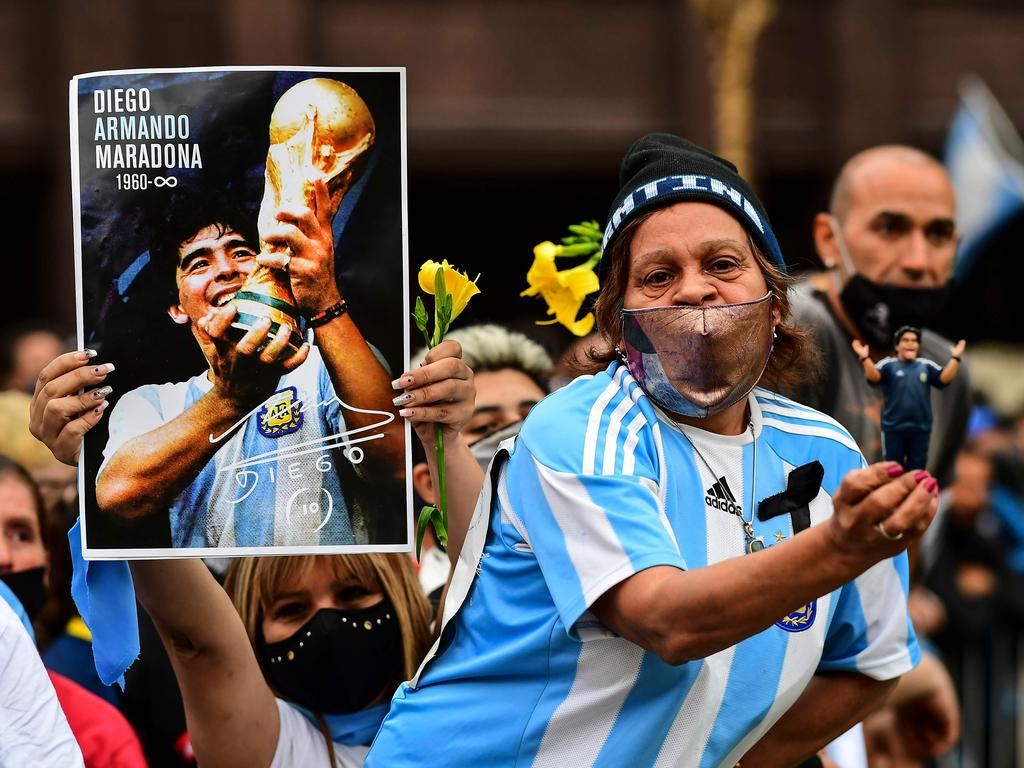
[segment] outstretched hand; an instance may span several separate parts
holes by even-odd
[[[870,355],[870,349],[868,345],[858,339],[853,339],[851,343],[852,349],[859,358],[863,358]]]
[[[962,356],[965,350],[966,346],[966,340],[961,338],[956,344],[951,347],[951,356],[956,357]]]
[[[420,367],[404,373],[392,383],[395,389],[400,389],[404,392],[393,400],[400,409],[399,414],[409,421],[428,451],[432,450],[434,442],[434,423],[441,424],[444,438],[449,439],[457,436],[473,414],[476,393],[472,371],[461,358],[462,352],[461,346],[456,340],[445,340],[429,351]]]
[[[934,516],[938,505],[938,482],[924,470],[906,474],[899,465],[893,462],[880,462],[863,469],[849,472],[843,479],[834,497],[834,514],[830,520],[837,550],[858,557],[869,556],[873,562],[896,555],[924,533]]]
[[[48,447],[56,458],[62,462],[73,466],[77,464],[85,434],[99,422],[107,405],[106,397],[112,392],[111,386],[99,386],[115,368],[112,364],[94,363],[95,351],[89,350],[66,353],[56,358],[43,368],[38,377],[30,407],[30,433]],[[83,389],[88,389],[81,394],[76,394]]]

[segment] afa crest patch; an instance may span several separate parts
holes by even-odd
[[[287,387],[273,394],[257,413],[257,423],[260,434],[269,438],[277,438],[294,432],[301,427],[304,418],[301,408],[302,404],[298,397],[296,387]]]
[[[816,600],[815,600],[788,614],[779,621],[774,625],[788,632],[801,632],[813,625],[817,612]]]

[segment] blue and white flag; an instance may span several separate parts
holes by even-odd
[[[962,237],[954,268],[954,279],[962,280],[970,270],[989,239],[1003,224],[1024,207],[1024,141],[1000,105],[984,83],[975,75],[963,79],[960,86],[960,105],[951,125],[945,153],[945,163],[954,185],[957,205],[957,221]]]

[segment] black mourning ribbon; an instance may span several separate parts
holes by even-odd
[[[810,514],[809,505],[819,492],[825,471],[821,463],[816,460],[792,470],[789,475],[786,490],[762,500],[758,505],[757,516],[759,520],[765,521],[787,513],[791,515],[793,532],[795,534],[810,527]]]

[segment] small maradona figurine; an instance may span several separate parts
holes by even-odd
[[[927,463],[928,445],[932,423],[930,387],[943,388],[955,378],[967,343],[962,339],[951,348],[951,358],[943,368],[933,361],[918,357],[922,330],[911,326],[902,326],[894,335],[895,357],[885,357],[876,364],[871,359],[868,345],[856,339],[852,341],[852,347],[862,363],[866,379],[873,386],[880,386],[883,391],[883,405],[881,420],[884,460],[898,462],[906,469],[924,469]]]

